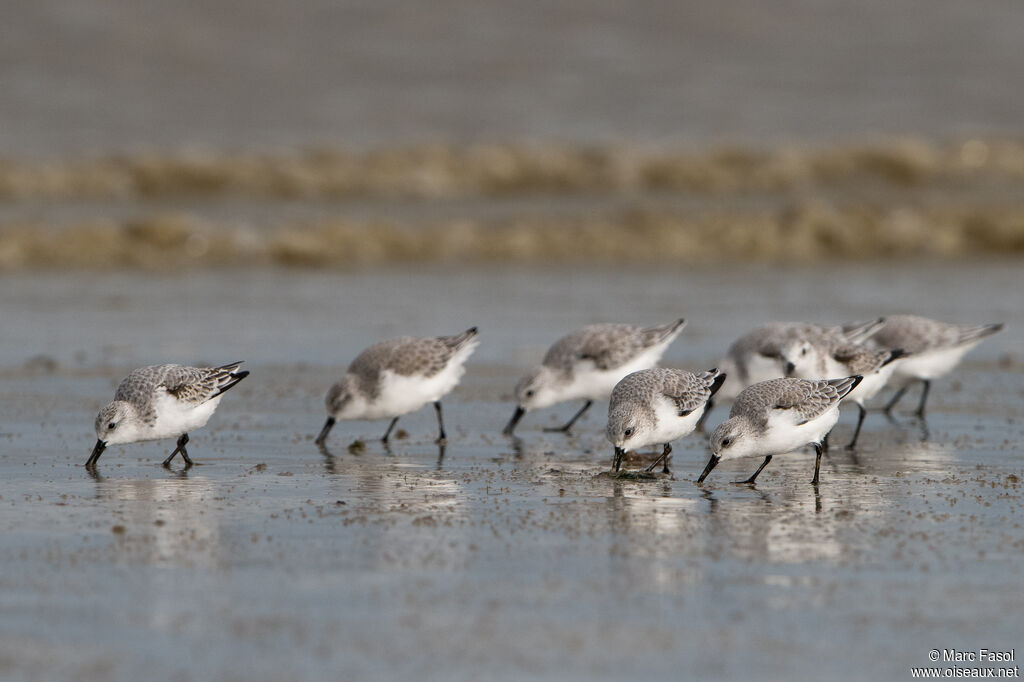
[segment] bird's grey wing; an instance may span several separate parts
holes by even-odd
[[[961,345],[979,340],[996,333],[1002,330],[1004,326],[1003,322],[1002,323],[989,324],[973,326],[960,326],[958,329],[957,345]]]
[[[403,347],[416,340],[412,337],[399,337],[379,342],[365,349],[352,361],[347,369],[347,374],[353,376],[360,391],[370,398],[375,398],[379,395],[381,378],[381,373],[386,370],[390,370],[398,374],[409,375],[409,369],[401,359]]]
[[[168,393],[184,403],[200,404],[220,395],[246,376],[249,372],[235,372],[241,363],[233,363],[222,367],[212,368],[199,368],[176,365],[167,365],[156,388],[164,388]]]
[[[710,395],[710,389],[706,382],[692,373],[667,370],[673,372],[664,378],[663,394],[675,404],[678,416],[685,416],[704,406]]]
[[[669,324],[655,326],[641,329],[638,331],[641,347],[648,348],[663,342],[676,334],[684,328],[686,324],[685,318],[681,318]]]
[[[477,327],[473,327],[459,334],[451,336],[445,336],[437,337],[436,340],[450,350],[453,355],[461,349],[471,343],[476,343],[476,339],[478,332]]]
[[[125,401],[137,406],[143,406],[149,403],[153,392],[159,382],[162,375],[163,366],[153,366],[135,369],[121,381],[116,390],[114,399],[118,401]]]
[[[440,339],[434,338],[415,338],[390,355],[385,367],[403,376],[433,376],[442,371],[456,350]]]
[[[885,324],[883,318],[876,318],[871,320],[844,324],[835,330],[840,334],[848,341],[859,344],[864,342],[870,338],[882,328]]]
[[[410,337],[400,337],[380,342],[363,351],[348,368],[348,372],[355,375],[365,389],[372,388],[379,380],[381,372],[386,370],[402,376],[433,376],[442,371],[459,347],[452,343],[453,337],[428,338]]]
[[[841,344],[834,347],[831,351],[832,357],[847,368],[850,373],[861,374],[870,374],[881,368],[889,359],[892,351],[877,351],[855,344]]]
[[[803,424],[819,416],[829,409],[838,399],[834,391],[823,390],[818,386],[818,382],[807,382],[807,384],[793,384],[777,396],[773,409],[793,410],[797,417],[797,424]]]
[[[885,325],[870,338],[877,345],[884,348],[901,348],[912,355],[937,348],[955,345],[955,327],[926,318],[908,315],[893,315],[882,318]]]
[[[580,361],[591,361],[597,369],[607,371],[623,365],[634,358],[644,347],[640,329],[626,325],[598,325],[580,339],[581,343],[576,354],[576,359]]]
[[[802,424],[820,416],[837,404],[864,379],[860,374],[835,379],[811,380],[788,379],[780,392],[776,397],[774,406],[778,409],[793,409],[799,417],[798,424]]]
[[[808,380],[785,378],[763,382],[747,389],[735,402],[731,414],[744,413],[753,420],[766,423],[770,410],[792,410],[799,424],[805,423],[823,414],[849,392],[860,379],[855,380],[848,378],[836,380]]]

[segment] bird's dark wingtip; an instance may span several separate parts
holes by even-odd
[[[715,395],[724,383],[727,377],[727,373],[721,372],[714,378],[710,386],[710,393],[709,398]],[[718,372],[717,368],[710,370],[711,373]]]

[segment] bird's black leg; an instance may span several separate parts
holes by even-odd
[[[755,483],[756,479],[761,472],[772,460],[772,455],[767,455],[762,463],[759,467],[748,479],[741,481],[734,481],[733,484],[747,484],[752,485]]]
[[[663,463],[663,468],[662,473],[670,473],[667,463],[668,456],[672,451],[671,445],[665,442],[662,454],[644,470],[649,473],[652,472],[658,463]]]
[[[884,408],[885,415],[891,415],[892,410],[902,397],[909,386],[905,385],[898,389],[897,391]]]
[[[811,483],[816,486],[819,484],[819,478],[820,464],[823,450],[821,445],[817,443],[813,443],[816,453],[816,459],[814,477]]]
[[[321,431],[315,440],[315,444],[320,445],[324,444],[330,431],[335,423],[335,419],[329,415]]]
[[[864,406],[858,403],[857,404],[859,411],[859,416],[853,437],[849,444],[846,447],[847,450],[854,450],[862,425],[866,415],[866,410]]]
[[[695,427],[696,432],[704,433],[704,425],[708,417],[714,406],[714,402],[713,398],[709,398],[705,406],[704,410]]]
[[[441,401],[435,401],[434,405],[437,417],[439,430],[439,435],[435,442],[440,445],[447,443],[446,435],[443,423]]]
[[[399,418],[396,416],[390,423],[385,433],[381,439],[381,443],[387,444],[389,437]]]
[[[589,408],[592,404],[592,400],[587,399],[581,409],[562,427],[552,428],[545,428],[544,431],[549,432],[558,432],[567,433],[573,425]]]
[[[916,416],[922,419],[925,417],[925,408],[929,393],[930,387],[930,380],[924,379],[923,381],[923,387],[918,407],[916,411]]]
[[[193,462],[189,457],[185,446],[190,441],[187,433],[180,436],[176,443],[177,447],[176,448],[163,463],[163,467],[168,467],[173,458],[180,452],[187,467],[192,466]]]

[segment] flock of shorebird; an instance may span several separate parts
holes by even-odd
[[[890,383],[898,389],[884,410],[890,412],[913,381],[923,383],[917,414],[923,418],[931,381],[951,371],[971,348],[1003,328],[1001,324],[974,326],[948,324],[913,315],[891,315],[867,322],[831,327],[802,323],[774,323],[756,328],[733,343],[718,368],[700,372],[654,367],[685,325],[685,319],[650,329],[621,324],[591,324],[562,337],[551,346],[541,364],[526,374],[515,387],[516,410],[502,433],[510,436],[525,413],[566,401],[583,400],[581,408],[563,427],[548,430],[567,432],[595,401],[610,397],[606,434],[614,449],[612,471],[619,472],[625,454],[654,444],[663,450],[644,471],[651,472],[660,464],[666,474],[673,441],[700,429],[716,401],[732,400],[729,418],[710,433],[711,457],[697,481],[701,484],[720,461],[748,457],[764,457],[756,471],[741,483],[752,484],[774,457],[810,445],[817,451],[813,483],[818,484],[821,457],[844,400],[854,401],[860,412],[850,448],[855,446],[866,412],[865,403]],[[438,443],[446,443],[441,399],[456,387],[478,342],[476,327],[457,335],[432,338],[399,337],[377,343],[360,353],[326,395],[327,419],[315,442],[322,447],[337,419],[391,419],[382,439],[386,443],[400,417],[433,402],[438,420]],[[193,463],[186,450],[190,431],[207,424],[224,393],[250,374],[238,362],[211,369],[169,364],[136,369],[118,385],[113,401],[101,410],[95,421],[97,442],[85,466],[93,468],[108,445],[177,437],[177,446],[163,463],[165,467],[180,453],[187,467]]]

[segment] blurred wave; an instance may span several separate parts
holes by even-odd
[[[1024,182],[1024,141],[972,139],[947,145],[908,138],[870,143],[807,147],[786,144],[773,147],[721,147],[701,152],[669,151],[648,147],[516,143],[481,145],[426,144],[351,153],[336,149],[316,149],[284,154],[236,154],[211,152],[145,153],[43,161],[0,160],[0,197],[7,200],[33,198],[150,198],[187,195],[217,196],[232,195],[286,198],[416,197],[433,198],[506,195],[514,193],[663,190],[728,193],[761,190],[779,191],[873,181],[900,187],[944,182],[959,183],[987,180]]]
[[[421,145],[352,153],[330,148],[275,154],[147,153],[38,161],[0,160],[0,268],[121,266],[152,269],[231,266],[256,263],[327,267],[399,262],[697,262],[715,258],[767,261],[797,261],[1023,253],[1024,243],[1024,142],[1007,139],[974,139],[945,143],[903,138],[884,141],[823,146],[723,147],[696,152],[640,146],[584,146],[560,144]]]

